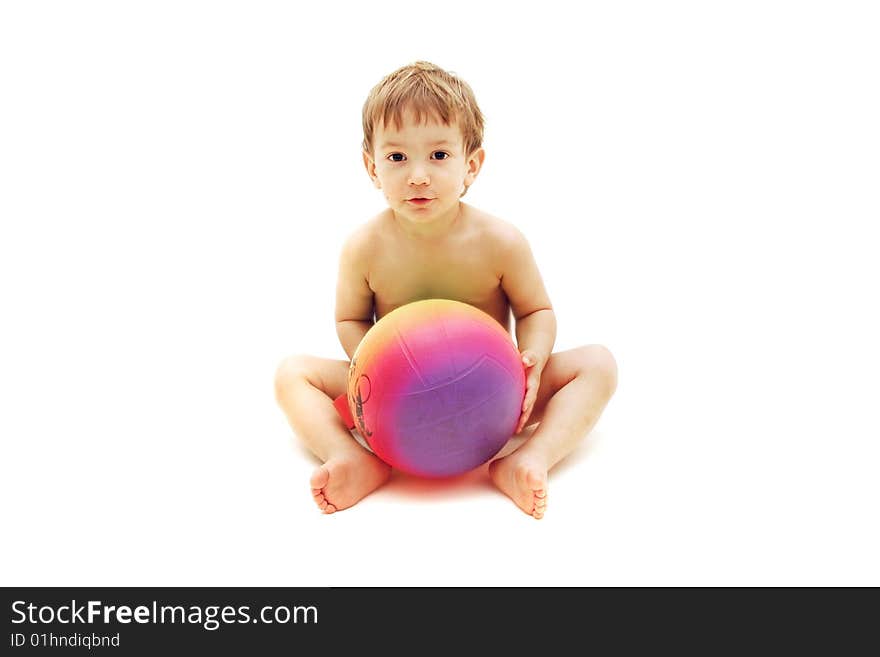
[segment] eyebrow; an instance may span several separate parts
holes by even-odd
[[[455,143],[445,140],[440,140],[429,145],[432,147],[443,145],[453,146]],[[395,142],[383,142],[380,146],[380,148],[384,148],[393,147],[398,148],[403,145]]]

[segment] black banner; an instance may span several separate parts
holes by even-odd
[[[301,653],[317,649],[330,656],[353,645],[371,654],[379,649],[397,654],[421,652],[430,647],[465,651],[478,643],[540,649],[573,641],[612,642],[617,649],[629,651],[645,646],[683,648],[789,649],[801,641],[839,653],[845,646],[858,647],[872,625],[877,606],[875,590],[765,589],[723,589],[359,588],[6,588],[2,590],[4,630],[2,655],[99,653],[125,655],[190,654],[214,650],[229,654]]]

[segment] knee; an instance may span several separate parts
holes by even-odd
[[[609,350],[602,345],[587,345],[579,349],[579,375],[604,382],[609,397],[613,395],[617,388],[618,376],[618,368],[615,358]]]
[[[293,355],[283,359],[279,365],[275,373],[274,384],[276,399],[281,400],[292,387],[299,383],[309,381],[308,357],[301,355]]]

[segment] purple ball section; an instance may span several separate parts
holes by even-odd
[[[392,458],[401,468],[418,475],[432,477],[450,476],[470,470],[486,462],[500,450],[511,436],[517,422],[522,401],[521,366],[515,346],[499,342],[499,336],[477,322],[441,320],[442,327],[435,325],[431,330],[407,332],[406,338],[398,334],[396,342],[408,365],[406,377],[398,371],[397,383],[384,395],[378,425],[393,433],[385,443],[393,448]],[[438,332],[444,339],[438,341]]]

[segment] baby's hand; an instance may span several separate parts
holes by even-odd
[[[530,350],[523,350],[521,354],[526,376],[526,388],[521,415],[515,433],[519,433],[524,427],[531,413],[536,399],[542,372],[543,364],[538,365],[538,359],[535,353]]]

